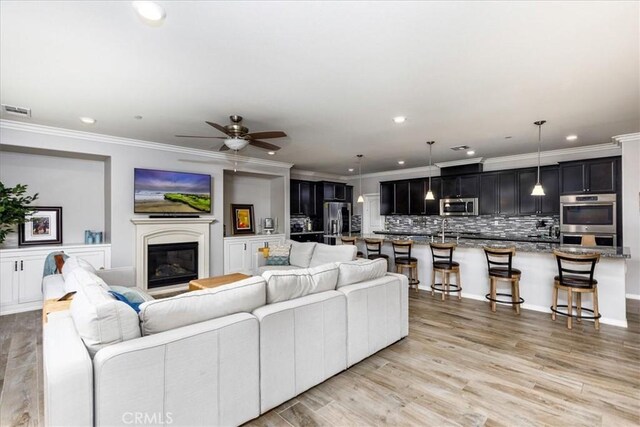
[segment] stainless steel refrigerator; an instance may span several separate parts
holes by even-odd
[[[351,231],[351,203],[335,202],[325,202],[323,205],[323,217],[324,225],[323,229],[325,234],[325,243],[332,244],[337,244],[335,239],[341,235],[350,235]]]

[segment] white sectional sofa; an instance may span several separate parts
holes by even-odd
[[[65,287],[78,289],[69,312],[51,313],[44,328],[45,416],[47,425],[113,426],[137,423],[183,425],[239,425],[260,415],[408,335],[408,284],[405,276],[387,273],[385,260],[360,260],[340,263],[329,263],[306,269],[271,271],[233,284],[142,303],[139,315],[125,303],[109,298],[103,281],[93,273],[84,270],[65,273]]]
[[[306,242],[302,243],[293,241],[287,241],[286,244],[291,245],[289,261],[290,265],[265,265],[265,260],[261,253],[255,254],[257,260],[255,264],[258,268],[257,274],[261,274],[266,271],[277,270],[288,270],[313,267],[333,262],[342,262],[356,260],[357,248],[355,245],[330,245],[312,242]]]

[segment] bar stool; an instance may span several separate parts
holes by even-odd
[[[345,244],[356,245],[356,237],[352,236],[341,236],[341,240],[342,244]],[[361,258],[365,257],[364,256],[362,251],[357,251],[357,257]]]
[[[394,257],[394,261],[396,273],[403,274],[404,269],[408,269],[409,273],[408,277],[409,281],[409,288],[415,286],[416,292],[419,292],[419,287],[418,272],[417,268],[418,264],[418,259],[411,256],[411,252],[413,241],[409,240],[394,240],[392,243]]]
[[[431,286],[433,296],[436,291],[440,292],[444,302],[446,294],[458,292],[458,299],[461,299],[461,289],[459,263],[452,260],[452,256],[457,244],[453,243],[430,243],[433,263]],[[436,273],[440,273],[442,278],[442,283],[435,283]],[[450,276],[452,273],[456,275],[456,284],[450,284]]]
[[[511,304],[518,315],[520,313],[520,306],[525,300],[520,297],[519,282],[521,275],[521,271],[512,267],[512,259],[516,254],[515,247],[504,248],[484,247],[484,251],[486,256],[490,281],[490,293],[484,296],[491,302],[491,311],[496,312],[496,303],[503,304]],[[511,294],[501,293],[497,293],[497,281],[508,281],[511,285]],[[512,300],[498,299],[497,296],[506,297],[510,297]]]
[[[594,278],[595,265],[599,262],[600,257],[600,253],[586,254],[572,254],[554,250],[554,254],[556,258],[558,267],[558,275],[554,277],[553,304],[551,308],[552,312],[552,320],[556,321],[556,313],[567,317],[567,325],[568,329],[572,329],[572,319],[575,317],[579,323],[583,319],[593,319],[595,324],[595,329],[599,331],[599,320],[601,316],[598,307],[598,297],[597,282]],[[582,293],[589,293],[593,294],[593,309],[582,308]],[[563,290],[567,292],[567,305],[558,305],[558,290]],[[592,316],[582,316],[582,310],[592,314]],[[576,306],[573,305],[573,293],[576,293]],[[566,311],[557,310],[564,308]],[[573,309],[577,311],[573,315]]]
[[[380,258],[386,259],[388,265],[389,263],[389,256],[381,252],[382,246],[385,240],[379,239],[374,239],[366,238],[364,240],[368,259],[373,260]]]

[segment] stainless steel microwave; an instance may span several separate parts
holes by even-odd
[[[590,195],[580,195],[560,196],[561,218],[561,233],[617,234],[617,226],[616,194],[594,194]]]
[[[440,199],[440,216],[478,216],[478,198],[454,198],[450,199]]]

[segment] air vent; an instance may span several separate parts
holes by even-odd
[[[468,150],[470,147],[466,145],[460,145],[462,146],[451,147],[451,149],[455,151],[459,151]]]
[[[19,116],[29,118],[31,118],[31,109],[22,107],[14,106],[10,105],[2,104],[2,108],[5,113]]]

